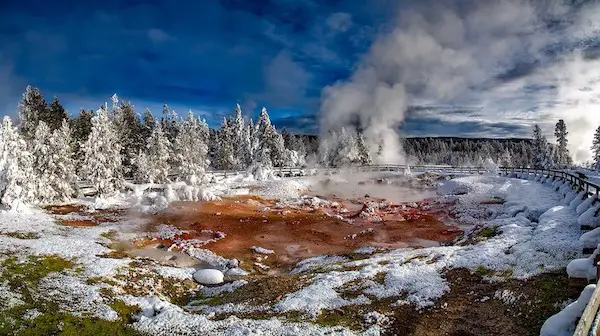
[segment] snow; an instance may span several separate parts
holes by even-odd
[[[428,307],[450,289],[443,275],[447,269],[464,267],[474,271],[481,266],[499,272],[510,271],[514,278],[526,278],[545,272],[564,268],[573,256],[579,255],[582,246],[579,240],[580,232],[575,211],[567,206],[559,205],[561,198],[549,185],[523,180],[491,176],[468,176],[455,179],[444,184],[439,192],[447,197],[458,197],[457,218],[468,216],[497,229],[501,234],[474,245],[434,247],[419,249],[402,249],[379,253],[363,260],[344,262],[335,257],[319,257],[308,259],[298,264],[293,273],[309,273],[311,269],[333,270],[345,267],[359,267],[358,271],[334,272],[316,275],[310,285],[286,297],[275,306],[282,311],[298,310],[317,315],[320,309],[356,304],[340,297],[336,290],[351,281],[369,278],[381,273],[386,274],[382,284],[367,280],[363,293],[382,298],[404,295],[396,304],[413,304],[418,308]],[[502,197],[506,202],[493,214],[478,220],[476,204],[491,197]],[[468,194],[456,196],[450,195],[457,190],[469,190]],[[528,211],[514,213],[514,206]]]
[[[591,298],[596,288],[596,284],[592,284],[585,287],[576,301],[570,304],[560,312],[552,316],[544,322],[540,332],[540,336],[572,336],[576,326],[575,324],[577,320],[583,313],[587,304]]]
[[[219,270],[213,269],[201,269],[196,271],[193,275],[194,280],[203,285],[214,285],[219,284],[223,282],[224,277],[223,273]]]
[[[596,199],[596,197],[595,196],[591,196],[587,198],[576,208],[577,215],[581,215],[582,214],[588,209],[592,206],[592,204]]]
[[[459,222],[497,228],[498,235],[471,245],[435,246],[419,249],[380,250],[366,245],[355,251],[367,259],[353,260],[340,256],[317,256],[299,262],[291,273],[306,273],[309,280],[306,286],[279,299],[272,308],[277,312],[300,311],[315,317],[324,309],[329,310],[351,305],[369,304],[372,298],[398,298],[392,306],[410,304],[420,310],[431,306],[450,289],[444,273],[449,269],[465,267],[473,272],[480,267],[490,269],[489,279],[497,278],[496,272],[510,272],[511,277],[523,279],[545,272],[564,268],[589,273],[589,258],[571,262],[574,257],[581,256],[581,247],[600,238],[598,231],[580,239],[579,220],[593,221],[593,212],[599,205],[591,207],[591,201],[574,192],[571,202],[565,202],[560,193],[567,193],[570,187],[563,183],[539,183],[535,181],[487,175],[461,177],[443,182],[438,190],[442,202],[455,202],[456,217]],[[0,232],[35,233],[39,239],[21,239],[0,235],[0,252],[8,254],[56,254],[74,260],[84,271],[79,275],[53,275],[44,280],[42,289],[51,295],[65,299],[64,307],[110,320],[116,316],[98,294],[98,286],[85,284],[85,277],[109,277],[128,269],[131,259],[113,259],[96,257],[111,250],[98,243],[106,240],[99,235],[114,229],[120,229],[144,223],[131,221],[87,228],[76,228],[57,225],[51,216],[38,209],[26,207],[24,212],[5,212],[0,215]],[[274,318],[267,320],[244,320],[233,317],[218,321],[211,320],[209,312],[190,313],[157,297],[120,295],[127,303],[140,305],[143,310],[133,325],[141,331],[156,334],[209,334],[320,335],[326,333],[349,335],[354,333],[344,328],[326,328],[306,323],[289,323]],[[92,209],[134,206],[156,206],[160,198],[176,200],[201,191],[215,197],[228,195],[233,189],[259,187],[259,194],[280,199],[278,206],[329,206],[331,202],[315,197],[302,196],[315,180],[308,178],[255,181],[242,174],[235,174],[207,187],[189,186],[184,183],[171,183],[164,185],[128,185],[131,192],[114,197],[80,201]],[[247,274],[236,261],[221,257],[206,249],[191,247],[185,252],[212,266],[201,270],[153,265],[152,272],[162,277],[184,281],[193,279],[204,284],[222,284],[226,276]],[[384,314],[365,311],[365,324],[372,325],[365,334],[378,334],[387,321]],[[216,287],[200,288],[208,296],[233,291],[247,283],[243,279]],[[155,233],[162,237],[173,237],[183,232],[174,227],[161,224]],[[513,303],[518,293],[505,290],[496,293],[492,298]],[[340,291],[355,282],[360,283],[358,295],[349,300]],[[240,305],[214,307],[213,312],[243,309]],[[481,206],[481,202],[500,197],[504,204]],[[17,303],[19,298],[8,296],[0,284],[0,298]],[[254,252],[268,254],[274,252],[255,245]],[[165,195],[150,190],[158,186],[165,187]],[[566,186],[557,193],[553,186]],[[69,283],[61,289],[59,283]]]
[[[256,246],[252,246],[251,249],[255,252],[261,254],[272,254],[276,252],[272,250],[271,250]]]
[[[575,259],[570,262],[567,266],[566,270],[569,277],[576,278],[582,278],[592,280],[596,278],[596,266],[594,262],[595,258],[600,252],[600,244],[590,257],[585,258]]]

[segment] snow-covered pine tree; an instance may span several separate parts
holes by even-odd
[[[144,113],[141,131],[141,139],[145,145],[152,132],[154,128],[157,123],[156,119],[153,115],[151,111],[147,108]],[[144,147],[146,146],[141,146]]]
[[[235,155],[233,142],[234,136],[232,128],[228,119],[225,117],[218,132],[217,139],[218,137],[218,146],[214,164],[216,169],[225,170],[231,170],[235,169]]]
[[[244,167],[248,167],[252,164],[253,160],[254,147],[253,146],[253,126],[251,120],[250,123],[244,127],[242,135],[240,150],[238,154],[240,160],[244,163]]]
[[[207,152],[205,156],[205,166],[207,169],[210,165],[210,159],[209,155],[210,147],[210,129],[205,119],[202,119],[198,118],[198,134],[203,144],[205,144]]]
[[[17,111],[19,118],[19,129],[26,139],[29,139],[33,138],[37,125],[41,117],[48,115],[48,105],[38,88],[28,85],[19,102]]]
[[[148,175],[148,182],[153,183],[166,183],[170,182],[168,177],[170,172],[170,164],[172,156],[171,145],[165,132],[163,132],[161,124],[157,124],[148,140],[146,148],[146,152],[148,163],[147,167],[149,171],[142,173]]]
[[[536,124],[533,129],[533,153],[532,164],[533,168],[538,169],[550,168],[553,165],[552,160],[552,149],[548,142],[546,138],[542,133],[541,128]]]
[[[177,135],[179,119],[177,115],[174,110],[170,110],[166,103],[163,107],[162,115],[161,119],[161,123],[163,131],[167,136],[168,140],[172,143],[175,139]]]
[[[254,158],[253,163],[249,166],[248,171],[249,173],[253,174],[254,178],[258,180],[263,180],[267,179],[271,176],[273,167],[271,160],[271,154],[268,152],[270,151],[268,147],[261,147],[257,152]]]
[[[33,170],[35,178],[35,197],[38,202],[43,203],[48,203],[53,199],[54,193],[48,186],[47,183],[53,178],[50,176],[49,165],[52,154],[50,150],[50,138],[51,132],[45,121],[40,121],[37,126],[33,139],[29,142],[30,152],[32,154],[33,164]]]
[[[263,107],[260,114],[257,129],[257,133],[256,135],[259,141],[259,150],[262,148],[268,148],[273,166],[280,167],[285,164],[285,145],[283,137],[277,132],[276,128],[272,125],[266,108]]]
[[[33,167],[32,157],[27,150],[27,144],[22,138],[16,127],[13,126],[10,117],[5,116],[0,127],[0,204],[9,209],[14,209],[18,207],[19,203],[26,203],[34,200],[35,186],[33,182]]]
[[[151,177],[151,168],[149,160],[145,150],[140,149],[137,154],[134,158],[133,163],[136,169],[134,170],[133,175],[134,180],[138,183],[146,183],[150,181]]]
[[[366,144],[363,136],[362,133],[358,132],[356,138],[356,145],[358,157],[358,163],[362,165],[370,165],[373,163],[369,148]]]
[[[206,158],[208,151],[208,147],[203,141],[204,136],[201,129],[200,122],[195,117],[190,109],[187,117],[182,124],[175,141],[174,152],[175,162],[179,178],[184,180],[191,184],[197,184],[199,179],[203,177],[206,167]]]
[[[40,120],[46,122],[51,132],[58,129],[62,127],[63,121],[68,119],[68,115],[66,110],[61,104],[58,97],[54,97],[49,107],[46,111],[47,111],[47,115],[42,115]]]
[[[513,166],[513,162],[512,157],[509,150],[507,148],[502,154],[500,158],[499,162],[502,167],[511,167]]]
[[[69,124],[67,120],[63,119],[61,127],[53,132],[50,141],[50,149],[54,154],[49,166],[55,178],[52,182],[51,187],[55,190],[57,200],[66,200],[72,197],[77,191],[77,187],[76,182],[77,178],[76,171],[76,164],[74,156],[74,148],[75,144]]]
[[[353,163],[358,161],[358,153],[356,143],[354,137],[347,131],[345,127],[342,127],[339,132],[337,132],[336,144],[333,157],[332,164],[337,167],[341,167],[350,165]]]
[[[143,127],[141,117],[136,113],[132,104],[126,101],[119,100],[116,94],[112,98],[113,103],[112,120],[115,126],[115,129],[119,137],[122,148],[121,153],[123,161],[123,169],[125,173],[129,175],[132,171],[133,167],[132,163],[133,159],[145,144],[145,139],[143,139]]]
[[[33,166],[34,170],[36,185],[35,197],[37,202],[44,204],[55,202],[63,202],[73,197],[76,192],[76,183],[75,164],[73,156],[73,145],[71,132],[67,121],[63,120],[62,126],[58,129],[50,133],[50,129],[45,122],[40,121],[36,130],[35,138],[32,142],[32,156],[34,160]]]
[[[119,190],[123,183],[121,148],[120,140],[112,122],[108,119],[108,112],[105,105],[97,110],[96,114],[92,119],[92,127],[90,135],[82,147],[83,157],[83,162],[80,172],[80,179],[87,180],[96,188],[99,197],[109,196]]]
[[[597,171],[600,171],[600,127],[598,127],[595,132],[593,140],[593,144],[591,148],[593,155],[593,159],[592,168]]]
[[[571,160],[567,146],[568,142],[567,137],[568,133],[566,127],[566,125],[563,119],[560,119],[557,123],[555,127],[556,145],[555,149],[556,157],[556,162],[560,167],[564,167],[570,164]]]
[[[242,114],[242,110],[240,105],[236,103],[236,106],[233,119],[228,122],[231,128],[231,134],[233,143],[233,147],[235,164],[234,163],[235,168],[241,170],[247,168],[247,165],[245,159],[245,153],[246,149],[244,146],[245,130],[246,132],[245,123]]]

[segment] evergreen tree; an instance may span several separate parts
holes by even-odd
[[[145,144],[145,139],[143,139],[143,126],[140,116],[135,113],[133,105],[131,103],[124,101],[120,101],[115,93],[112,98],[113,104],[112,119],[122,147],[121,154],[124,173],[131,173],[132,169],[132,162],[134,157]]]
[[[52,102],[47,110],[47,114],[41,116],[40,120],[45,122],[47,124],[51,131],[57,130],[62,127],[63,120],[68,120],[68,116],[67,112],[61,104],[58,97],[54,97]]]
[[[134,180],[138,183],[146,183],[150,181],[151,177],[151,172],[152,170],[148,156],[145,150],[140,149],[137,154],[134,158],[133,163],[136,168],[133,172],[133,176]]]
[[[556,145],[555,154],[556,152],[556,158],[555,163],[562,167],[570,164],[571,160],[567,146],[568,142],[567,137],[568,133],[566,129],[566,125],[563,119],[560,119],[557,123],[555,127]]]
[[[38,88],[28,85],[18,105],[19,127],[20,131],[27,140],[33,138],[37,125],[41,118],[48,115],[48,105]]]
[[[123,182],[121,147],[119,136],[114,128],[114,124],[109,121],[107,107],[103,105],[92,119],[92,127],[90,135],[82,147],[83,157],[83,163],[80,172],[80,179],[87,180],[96,188],[97,193],[100,197],[112,194],[120,189]]]
[[[204,132],[200,123],[194,116],[191,110],[189,111],[187,119],[183,122],[182,126],[177,135],[174,148],[175,160],[179,176],[192,184],[196,184],[198,179],[203,176],[206,168],[206,158],[208,151],[208,147],[203,141],[205,137]]]
[[[145,111],[143,118],[143,123],[141,129],[141,141],[145,144],[152,133],[153,130],[157,123],[156,119],[148,108]],[[144,147],[146,146],[141,146]]]
[[[93,111],[89,110],[90,111],[81,110],[79,114],[76,118],[70,120],[70,128],[72,131],[72,138],[74,145],[74,157],[76,164],[78,173],[83,162],[83,152],[81,147],[87,140],[91,132],[92,124]]]
[[[167,136],[162,129],[162,125],[158,124],[154,129],[147,143],[146,149],[147,161],[147,171],[142,173],[148,175],[148,182],[153,183],[166,183],[170,182],[169,178],[171,157],[172,158],[171,146]]]
[[[501,166],[504,167],[511,167],[513,166],[513,162],[512,157],[510,153],[510,151],[506,150],[505,149],[499,161]]]
[[[5,115],[0,130],[0,203],[10,209],[16,208],[20,202],[31,202],[34,198],[35,186],[33,182],[32,158],[27,149],[26,143],[12,123],[11,119]]]
[[[598,127],[595,132],[593,142],[593,144],[591,148],[593,155],[593,159],[592,168],[597,171],[600,171],[600,127]]]
[[[45,204],[53,202],[63,202],[68,200],[75,194],[76,190],[75,181],[76,183],[75,166],[72,149],[71,132],[66,119],[63,119],[62,127],[50,133],[50,129],[45,122],[40,121],[36,130],[35,137],[32,143],[32,151],[33,163],[36,185],[35,195],[38,202]]]
[[[234,136],[232,128],[227,118],[224,118],[218,133],[218,146],[217,153],[215,159],[215,168],[222,170],[231,170],[235,169],[236,162],[233,142]]]
[[[245,138],[245,132],[247,131],[242,114],[241,106],[237,103],[234,114],[234,119],[229,121],[229,125],[231,125],[231,133],[233,144],[234,157],[235,165],[236,169],[245,169],[247,165],[245,158],[247,147],[246,149],[244,144]]]
[[[552,159],[552,149],[548,142],[546,138],[542,133],[541,128],[536,123],[533,130],[533,155],[532,164],[533,168],[538,169],[550,168],[553,164]]]
[[[351,165],[353,163],[358,161],[358,152],[356,143],[354,137],[347,131],[345,127],[342,127],[335,138],[336,144],[334,151],[332,154],[332,163],[335,167],[339,167]]]
[[[285,153],[285,146],[283,137],[279,134],[271,123],[270,118],[265,107],[263,107],[260,114],[257,129],[256,135],[259,145],[259,151],[263,148],[267,148],[269,152],[273,166],[280,167],[284,165],[286,160]]]
[[[85,110],[81,110],[78,116],[71,120],[70,126],[74,140],[78,143],[84,143],[88,138],[92,128],[92,119],[94,114],[92,110],[87,111]]]
[[[161,122],[162,129],[171,144],[175,140],[178,130],[178,117],[175,111],[169,109],[168,105],[166,103],[163,107]]]
[[[32,157],[33,161],[33,170],[35,177],[35,190],[36,198],[43,203],[49,201],[47,198],[53,193],[48,193],[46,182],[49,180],[49,165],[50,157],[53,153],[50,152],[49,138],[51,133],[50,129],[44,121],[40,121],[37,126],[33,139],[30,143]]]
[[[363,136],[362,133],[357,133],[356,140],[356,146],[357,150],[358,162],[362,165],[370,165],[373,163],[369,148],[366,144]]]

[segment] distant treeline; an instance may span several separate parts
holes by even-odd
[[[403,147],[410,163],[417,164],[453,165],[457,166],[466,165],[481,165],[488,157],[498,164],[504,166],[520,166],[525,167],[530,166],[533,158],[532,153],[533,143],[532,139],[515,138],[501,139],[475,138],[445,137],[414,137],[403,139]],[[319,140],[317,135],[301,135],[308,155],[317,155],[319,147]]]

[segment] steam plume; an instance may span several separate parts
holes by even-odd
[[[337,127],[358,125],[364,132],[365,138],[374,154],[381,143],[384,149],[377,158],[379,162],[400,163],[404,161],[398,129],[405,118],[407,107],[411,105],[441,104],[478,106],[487,116],[489,121],[512,118],[525,127],[539,122],[546,123],[546,130],[550,132],[550,124],[561,118],[566,119],[564,113],[550,107],[547,96],[535,93],[522,99],[530,106],[520,106],[509,111],[511,95],[523,96],[523,91],[537,85],[553,85],[562,80],[552,93],[561,95],[573,89],[572,64],[557,61],[548,51],[549,47],[570,38],[575,29],[583,30],[584,25],[580,14],[590,9],[560,1],[501,0],[497,1],[420,1],[411,7],[402,9],[392,28],[380,34],[348,80],[324,88],[320,113],[320,128],[323,136]],[[545,74],[546,69],[534,66],[540,64],[558,67],[560,76]],[[529,116],[531,104],[540,108],[534,119],[518,115]],[[575,117],[571,126],[577,127],[586,124]],[[578,148],[579,139],[574,138],[571,144],[573,148]],[[520,70],[519,65],[531,65]],[[564,18],[569,18],[572,22],[565,22]],[[591,15],[586,22],[593,21]],[[577,115],[586,113],[582,110]]]

